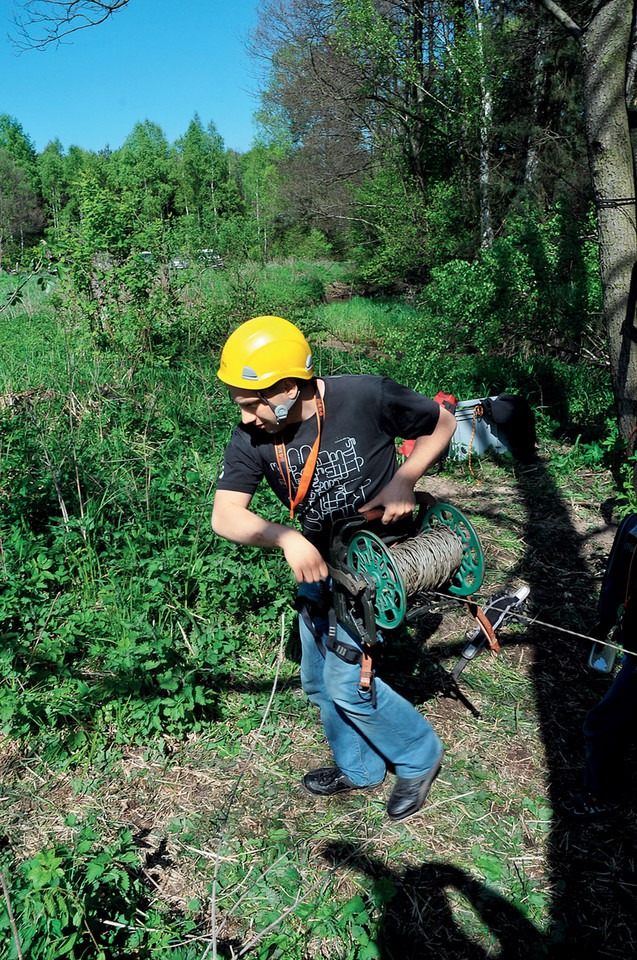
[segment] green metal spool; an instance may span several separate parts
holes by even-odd
[[[482,584],[484,573],[484,557],[477,534],[467,519],[460,510],[446,503],[437,503],[426,511],[421,527],[421,532],[432,529],[439,523],[448,527],[461,540],[463,547],[463,558],[460,568],[448,588],[448,592],[456,596],[465,597],[469,596],[476,592]]]
[[[401,577],[391,552],[377,535],[368,531],[363,531],[354,535],[348,546],[348,563],[356,572],[368,574],[376,583],[376,594],[374,600],[375,622],[381,628],[390,629],[399,626],[405,616],[407,607],[407,596]]]
[[[368,574],[376,584],[376,595],[374,601],[375,621],[379,628],[392,629],[400,625],[406,615],[408,598],[401,575],[391,551],[379,536],[369,531],[360,531],[353,536],[348,545],[347,560],[349,566],[357,572]],[[446,526],[461,540],[463,551],[463,556],[460,568],[447,588],[449,594],[465,598],[478,590],[482,582],[484,571],[484,558],[477,535],[469,522],[457,508],[445,503],[438,503],[426,511],[419,532],[423,533],[439,524]]]

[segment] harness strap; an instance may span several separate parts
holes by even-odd
[[[491,652],[495,654],[500,654],[500,646],[491,623],[485,613],[479,608],[475,602],[471,601],[466,601],[467,607],[470,613],[476,620],[485,634],[488,641]]]
[[[361,667],[359,683],[358,687],[361,692],[371,692],[373,706],[376,705],[374,678],[371,651],[369,646],[365,645],[361,653]]]
[[[312,618],[310,607],[315,605],[301,597],[297,601],[297,608],[299,613],[314,639],[321,655],[324,659],[327,650],[334,653],[341,660],[351,665],[359,663],[361,668],[358,686],[359,691],[370,694],[373,707],[376,708],[376,696],[371,649],[366,643],[361,650],[337,640],[337,621],[335,611],[331,606],[327,612],[328,626],[328,633],[324,643],[317,632]]]

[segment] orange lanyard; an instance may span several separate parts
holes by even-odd
[[[292,486],[291,475],[284,442],[280,441],[275,444],[275,449],[277,461],[282,477],[288,488],[290,507],[290,519],[294,519],[294,511],[304,498],[310,486],[316,466],[320,444],[322,424],[325,418],[325,410],[324,403],[317,388],[314,399],[317,423],[317,435],[309,455],[303,467],[300,481],[294,499],[292,495]]]

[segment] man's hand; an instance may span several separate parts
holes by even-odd
[[[387,485],[381,490],[377,496],[365,504],[358,512],[367,513],[377,507],[384,507],[384,512],[382,518],[382,524],[388,524],[397,521],[408,515],[412,514],[417,505],[416,499],[413,488],[413,481],[408,478],[403,478],[398,472]]]
[[[279,539],[279,544],[282,548],[287,562],[291,568],[297,583],[307,582],[309,583],[316,582],[328,576],[328,570],[324,559],[317,549],[298,531],[288,527],[285,532]]]
[[[375,507],[384,506],[383,524],[394,522],[413,512],[417,504],[414,488],[418,480],[433,464],[448,446],[456,428],[456,417],[441,406],[438,422],[432,434],[417,437],[412,453],[399,468],[390,482],[371,500],[358,511],[364,514]]]
[[[219,535],[234,542],[253,546],[281,548],[297,582],[316,582],[328,576],[327,565],[318,550],[296,529],[289,526],[268,521],[249,510],[251,498],[248,494],[232,491],[217,490],[212,515],[212,525],[215,532]]]

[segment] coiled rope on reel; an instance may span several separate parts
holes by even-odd
[[[447,527],[428,530],[414,538],[393,546],[392,553],[408,596],[418,593],[431,591],[449,582],[460,569],[463,557],[463,546],[461,540]]]
[[[388,544],[379,536],[368,530],[358,531],[349,542],[347,556],[348,565],[358,573],[371,577],[376,586],[374,605],[375,622],[379,627],[389,629],[399,626],[406,615],[409,600],[420,594],[442,590],[459,597],[467,597],[479,589],[483,579],[484,559],[477,536],[469,522],[460,511],[448,504],[438,503],[426,511],[417,535]]]

